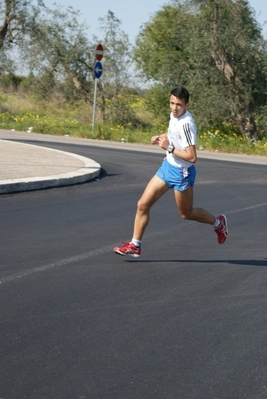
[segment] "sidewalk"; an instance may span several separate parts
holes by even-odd
[[[0,140],[0,194],[33,190],[69,185],[83,182],[91,180],[97,177],[100,173],[101,165],[91,159],[74,154],[61,151],[33,145],[10,141]]]

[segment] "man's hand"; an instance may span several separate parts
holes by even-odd
[[[153,136],[151,139],[151,144],[159,144],[159,141],[163,139],[163,138],[167,138],[167,133],[165,133],[161,135]],[[167,144],[167,146],[166,149],[168,146]]]
[[[170,144],[168,139],[167,136],[168,135],[163,135],[159,136],[158,142],[159,146],[165,150],[167,149]]]
[[[157,136],[153,136],[151,139],[151,144],[158,144],[158,142],[160,137],[158,134]]]

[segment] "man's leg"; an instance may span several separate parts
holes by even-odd
[[[202,223],[206,223],[214,226],[214,230],[217,235],[218,243],[222,244],[226,241],[228,234],[227,220],[225,215],[220,215],[216,218],[204,209],[202,208],[193,208],[193,189],[191,185],[187,190],[181,192],[174,190],[176,204],[179,210],[180,215],[184,219],[195,220]]]
[[[147,186],[137,204],[137,209],[135,217],[134,226],[133,236],[132,241],[127,243],[123,243],[123,247],[116,247],[112,250],[117,254],[122,255],[128,255],[136,257],[139,257],[141,253],[141,242],[145,229],[148,224],[149,220],[149,213],[152,206],[169,188],[166,183],[159,178],[155,175],[150,181]]]
[[[141,241],[146,227],[147,227],[149,221],[149,217],[150,209],[152,206],[169,188],[165,182],[164,182],[155,175],[152,178],[148,184],[137,204],[137,209],[134,223],[133,238]]]
[[[216,221],[216,218],[204,209],[200,208],[193,208],[193,187],[191,186],[184,191],[180,191],[174,190],[175,199],[180,215],[184,219],[195,220],[199,222],[214,225]]]

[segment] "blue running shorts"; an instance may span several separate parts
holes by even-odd
[[[185,168],[181,167],[181,168],[171,165],[165,158],[162,164],[156,173],[157,178],[158,177],[166,183],[170,189],[173,189],[177,191],[184,191],[191,186],[195,186],[194,185],[196,174],[196,169],[194,165],[190,166],[189,168]]]

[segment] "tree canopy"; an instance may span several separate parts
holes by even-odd
[[[244,136],[257,138],[257,130],[255,122],[255,114],[259,107],[264,106],[267,100],[266,59],[266,43],[261,34],[261,29],[254,17],[253,11],[246,0],[197,0],[179,1],[175,0],[166,5],[143,27],[137,39],[134,55],[138,68],[142,71],[147,80],[153,83],[152,90],[153,96],[149,95],[149,104],[155,98],[154,111],[158,112],[157,91],[168,91],[176,85],[184,85],[189,89],[195,116],[200,126],[206,126],[227,123],[231,123],[237,125]]]
[[[148,107],[157,117],[167,121],[169,113],[168,100],[170,90],[177,85],[185,85],[191,94],[191,107],[199,128],[231,126],[239,130],[244,137],[258,139],[260,129],[265,129],[266,135],[267,85],[267,44],[262,35],[261,29],[247,0],[170,0],[141,28],[133,51],[126,34],[121,29],[121,22],[110,9],[106,16],[100,19],[102,38],[89,37],[87,24],[82,24],[79,19],[79,12],[71,8],[65,9],[59,5],[53,10],[48,9],[41,0],[1,0],[0,17],[0,74],[16,70],[9,50],[16,46],[20,65],[25,64],[30,72],[28,83],[35,82],[39,95],[47,98],[55,88],[69,101],[81,98],[91,106],[93,105],[95,48],[98,43],[102,43],[104,47],[103,68],[104,72],[98,83],[98,115],[101,120],[136,123],[135,115],[124,94],[135,93],[133,61],[142,80],[149,84],[145,94],[145,100]]]

